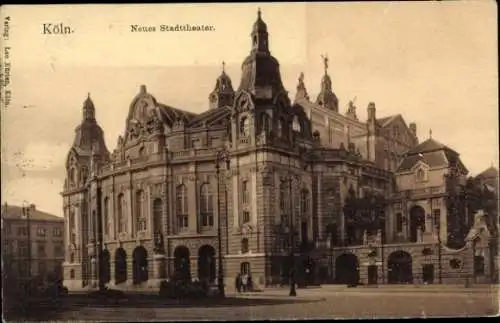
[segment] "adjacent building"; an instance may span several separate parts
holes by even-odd
[[[38,277],[44,279],[62,279],[62,263],[64,259],[64,219],[60,217],[38,210],[34,204],[24,207],[4,204],[1,211],[2,231],[2,271],[6,279],[18,279],[23,280]]]
[[[223,271],[227,286],[232,286],[237,272],[250,272],[255,286],[264,287],[287,281],[290,268],[295,266],[298,280],[310,282],[362,283],[404,283],[463,282],[480,275],[489,279],[491,272],[488,266],[475,270],[474,254],[489,257],[488,239],[497,233],[483,230],[486,214],[478,213],[473,224],[468,222],[461,190],[468,173],[457,152],[431,137],[419,144],[416,123],[407,124],[401,115],[379,116],[375,102],[367,106],[367,120],[359,120],[354,102],[349,102],[346,112],[342,111],[328,71],[328,59],[324,57],[325,71],[317,98],[310,98],[301,74],[294,100],[290,99],[282,82],[278,60],[271,55],[268,30],[260,11],[252,29],[250,53],[243,61],[240,84],[236,88],[223,68],[208,99],[206,112],[196,114],[161,103],[143,85],[131,102],[123,133],[112,152],[106,147],[103,131],[96,120],[96,107],[89,96],[83,104],[81,124],[75,129],[75,138],[66,160],[67,175],[63,192],[66,243],[64,269],[65,285],[74,289],[97,286],[99,239],[103,237],[101,278],[115,288],[134,286],[158,286],[159,281],[175,275],[216,281],[219,255],[223,258]]]

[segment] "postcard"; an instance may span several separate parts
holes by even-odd
[[[499,248],[499,183],[497,18],[494,1],[428,1],[424,2],[341,2],[166,4],[13,5],[1,6],[1,182],[3,309],[5,320],[173,321],[439,317],[452,316],[493,316],[498,314]]]

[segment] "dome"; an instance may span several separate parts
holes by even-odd
[[[258,16],[253,26],[253,32],[256,33],[263,32],[267,32],[267,27],[266,23],[262,20],[260,7],[258,10]]]

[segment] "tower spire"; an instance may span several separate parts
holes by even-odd
[[[222,61],[222,73],[225,73],[225,65],[226,65],[225,61]]]
[[[429,139],[432,139],[432,129],[429,129]]]
[[[325,75],[327,75],[328,66],[328,62],[329,60],[327,54],[323,55],[321,55],[321,56],[323,60],[324,65]]]
[[[258,17],[258,19],[261,19],[261,9],[262,8],[258,7],[258,13],[257,11]]]

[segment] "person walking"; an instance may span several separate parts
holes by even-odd
[[[241,283],[242,278],[241,280],[241,275],[239,272],[236,276],[235,281],[235,286],[238,293],[241,293],[242,281]]]
[[[242,283],[243,292],[246,292],[247,290],[248,278],[248,274],[246,273],[244,274],[243,274],[241,283]]]

